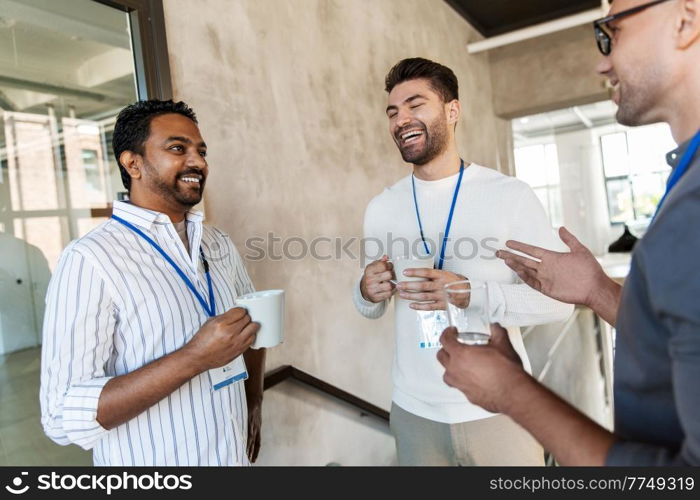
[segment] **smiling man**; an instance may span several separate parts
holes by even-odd
[[[125,188],[129,191],[129,202],[115,201],[112,218],[65,248],[49,287],[43,333],[41,390],[42,424],[47,435],[60,445],[75,444],[92,451],[95,465],[140,466],[249,465],[259,451],[264,351],[249,351],[259,327],[242,308],[234,308],[234,297],[254,290],[236,248],[226,234],[202,223],[202,215],[190,209],[201,201],[209,169],[206,159],[207,147],[200,133],[194,112],[183,102],[150,100],[135,103],[120,111],[114,130],[113,147]]]
[[[525,183],[482,166],[461,161],[454,133],[461,114],[457,78],[449,68],[425,59],[414,58],[401,61],[385,77],[388,96],[387,116],[390,134],[405,162],[412,165],[412,173],[373,199],[367,207],[364,224],[365,242],[364,255],[379,259],[365,264],[365,271],[353,294],[356,307],[367,318],[378,318],[384,314],[389,300],[397,291],[392,281],[399,280],[396,304],[396,348],[393,370],[394,387],[390,427],[396,439],[399,465],[543,465],[543,453],[532,437],[507,417],[489,412],[469,402],[458,390],[448,387],[442,380],[443,370],[436,358],[438,344],[421,346],[426,317],[435,320],[429,330],[441,333],[440,314],[431,312],[446,309],[442,291],[446,283],[468,279],[486,284],[491,318],[511,327],[509,333],[526,363],[527,359],[518,327],[564,320],[572,311],[572,307],[548,298],[519,282],[516,275],[494,256],[494,251],[515,235],[536,240],[545,247],[557,248],[557,243],[544,210],[534,193]],[[394,276],[391,259],[407,255],[431,254],[435,261],[434,269],[408,270],[406,276]],[[383,248],[375,243],[393,240],[395,245]],[[424,278],[424,282],[403,282],[406,277]]]

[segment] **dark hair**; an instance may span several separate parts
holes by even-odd
[[[426,79],[434,91],[439,94],[445,103],[459,98],[458,81],[453,71],[449,68],[438,63],[422,58],[408,58],[400,61],[390,70],[385,79],[385,89],[388,94],[395,86],[406,81],[418,79]]]
[[[125,188],[130,192],[131,178],[119,159],[122,152],[127,151],[132,151],[139,154],[143,154],[143,146],[150,133],[150,123],[153,118],[160,115],[172,113],[180,114],[197,123],[197,119],[193,110],[185,103],[181,101],[177,102],[170,100],[165,101],[157,100],[144,100],[127,106],[121,110],[117,118],[113,134],[112,143],[113,151],[120,170],[122,181]]]

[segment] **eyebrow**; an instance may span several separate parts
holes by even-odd
[[[182,136],[171,136],[166,139],[165,143],[174,142],[182,142],[186,144],[192,144],[193,142],[192,140],[186,137]],[[203,141],[196,146],[201,148],[202,147],[206,148],[207,147],[206,143]]]
[[[404,100],[402,104],[406,104],[418,99],[427,99],[424,95],[420,94],[416,94],[411,96]],[[389,111],[398,109],[399,108],[395,105],[391,105],[387,107],[385,112],[388,113]]]

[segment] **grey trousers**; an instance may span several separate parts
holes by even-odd
[[[531,435],[505,415],[501,415],[479,420],[456,424],[446,424],[425,419],[408,412],[392,403],[390,418],[390,428],[395,438],[399,466],[544,466],[544,453],[542,447]]]

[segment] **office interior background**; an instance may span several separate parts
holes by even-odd
[[[320,236],[349,240],[362,237],[363,211],[371,198],[409,172],[388,135],[383,77],[393,64],[404,57],[424,56],[452,67],[459,79],[463,116],[456,132],[464,158],[520,178],[533,186],[555,228],[565,225],[596,253],[609,275],[623,282],[629,268],[629,252],[609,253],[607,247],[627,230],[641,237],[669,176],[664,154],[674,146],[665,124],[629,129],[614,123],[615,109],[604,80],[593,71],[599,57],[590,24],[607,10],[599,0],[542,0],[538,2],[469,0],[0,0],[0,459],[0,465],[90,465],[91,454],[74,446],[59,447],[43,435],[38,402],[41,332],[46,287],[63,248],[110,216],[112,201],[123,196],[119,170],[111,153],[111,135],[118,110],[137,99],[174,97],[193,106],[209,149],[210,179],[202,206],[208,222],[228,232],[244,256],[249,237],[311,240]],[[390,465],[396,462],[394,443],[385,416],[391,402],[392,314],[377,321],[364,320],[354,309],[350,294],[361,272],[358,244],[353,245],[355,256],[247,259],[246,264],[257,289],[282,288],[287,291],[286,341],[268,352],[269,378],[263,408],[262,448],[258,463],[264,465]],[[536,377],[604,426],[611,428],[614,331],[586,308],[578,308],[567,322],[525,329],[524,337]]]

